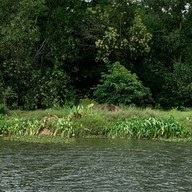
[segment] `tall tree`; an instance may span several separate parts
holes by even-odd
[[[189,1],[185,1],[173,0],[166,1],[164,0],[158,1],[144,0],[144,12],[143,18],[146,24],[153,35],[151,51],[149,57],[145,59],[143,71],[143,80],[148,84],[149,84],[158,101],[161,105],[165,107],[169,107],[179,105],[186,105],[182,102],[182,98],[179,89],[183,89],[179,86],[177,86],[180,102],[173,99],[169,101],[173,94],[176,99],[177,95],[178,94],[174,91],[174,87],[170,86],[170,81],[175,82],[174,77],[175,79],[176,68],[178,68],[178,63],[186,69],[187,65],[190,72],[190,66],[185,63],[190,63],[191,59],[191,49],[192,51],[191,42],[191,22],[191,6]],[[189,73],[186,73],[186,79]],[[178,74],[177,72],[177,77],[179,77]]]
[[[1,71],[3,75],[4,82],[7,84],[4,87],[4,92],[8,92],[8,90],[11,90],[11,93],[14,93],[14,101],[16,105],[24,104],[22,100],[29,88],[30,88],[34,73],[33,72],[34,49],[35,45],[39,41],[40,35],[39,29],[37,25],[38,18],[44,10],[44,1],[42,0],[31,1],[23,0],[17,1],[1,1],[1,12],[4,16],[4,21],[1,20],[0,34],[1,38],[1,46],[0,46],[2,62],[1,67]],[[8,100],[12,103],[11,99]],[[9,95],[6,96],[9,97]]]

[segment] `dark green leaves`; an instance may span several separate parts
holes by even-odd
[[[133,103],[143,97],[147,95],[149,95],[149,90],[143,86],[141,82],[137,78],[136,74],[133,74],[120,64],[121,63],[115,62],[117,63],[114,63],[106,74],[103,74],[100,84],[96,87],[96,89],[94,93],[96,100],[101,103],[125,104],[128,104]]]

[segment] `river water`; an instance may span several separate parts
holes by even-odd
[[[141,140],[140,141],[130,140],[86,139],[81,139],[72,144],[34,144],[18,142],[13,142],[0,140],[0,192],[43,192],[47,191],[54,192],[64,191],[75,192],[147,192],[192,192],[192,143],[183,143]]]

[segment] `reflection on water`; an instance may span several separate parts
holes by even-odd
[[[12,192],[19,191],[33,192],[40,191],[42,192],[47,191],[53,192],[64,191],[90,192],[95,191],[102,192],[121,192],[125,191],[132,192],[153,191],[162,192],[179,192],[192,191],[192,143],[177,143],[154,141],[140,141],[96,139],[82,139],[73,144],[34,144],[4,141],[0,141],[0,191],[8,191]]]

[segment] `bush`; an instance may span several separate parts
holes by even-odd
[[[108,73],[102,75],[102,78],[99,85],[98,84],[94,92],[94,94],[95,100],[99,102],[100,103],[111,103],[116,105],[123,104],[138,103],[138,100],[150,94],[150,93],[149,89],[143,86],[142,82],[139,81],[137,76],[129,71],[123,66],[118,62],[115,62],[111,67],[108,72]]]
[[[8,114],[8,110],[5,106],[4,104],[0,104],[0,115],[4,115]]]

